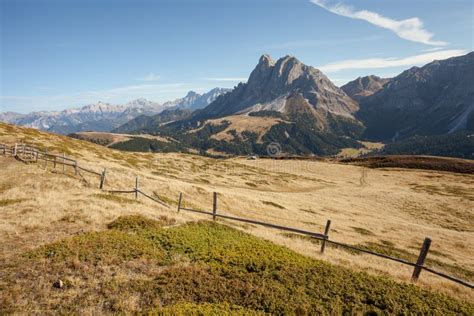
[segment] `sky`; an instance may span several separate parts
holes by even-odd
[[[60,110],[95,103],[99,101],[120,104],[142,97],[154,101],[163,102],[184,96],[190,90],[204,92],[215,87],[232,88],[240,82],[245,82],[262,54],[269,53],[275,60],[286,55],[295,56],[304,63],[320,69],[338,86],[358,77],[373,74],[383,77],[392,77],[413,66],[421,66],[435,59],[443,59],[467,53],[474,49],[474,2],[470,0],[363,0],[359,1],[341,0],[189,0],[127,0],[0,0],[0,112],[11,111],[22,113],[44,110]]]

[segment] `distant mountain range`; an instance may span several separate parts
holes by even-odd
[[[474,139],[469,132],[474,132],[474,52],[467,55],[430,63],[423,67],[414,67],[393,78],[381,78],[374,76],[361,77],[338,88],[320,71],[304,64],[294,57],[287,56],[275,61],[269,55],[263,55],[245,83],[241,83],[230,92],[221,95],[206,107],[194,112],[188,111],[174,112],[170,110],[148,118],[141,116],[117,131],[128,133],[149,133],[171,137],[176,140],[175,149],[184,151],[191,150],[216,154],[267,154],[268,144],[278,143],[279,151],[286,154],[334,155],[344,148],[360,148],[365,146],[362,141],[381,141],[386,143],[396,140],[411,139],[395,148],[403,150],[413,145],[423,141],[427,144],[436,144],[438,154],[442,142],[448,142],[452,134],[454,146],[463,146],[463,150],[451,149],[467,158],[473,158]],[[160,144],[155,142],[148,149],[146,141],[135,139],[127,144],[117,145],[122,149],[134,150],[138,148],[160,151]],[[430,154],[430,146],[421,150],[426,154]],[[417,135],[423,137],[410,140]],[[441,139],[438,135],[448,135]]]
[[[68,109],[61,111],[52,111],[34,112],[27,114],[22,114],[11,112],[0,113],[0,121],[39,129],[56,133],[65,134],[84,131],[96,131],[107,132],[117,128],[133,119],[142,115],[151,116],[159,113],[166,109],[184,109],[195,110],[206,106],[214,100],[220,94],[227,92],[227,89],[216,88],[202,95],[195,92],[191,91],[184,97],[179,99],[161,104],[144,99],[143,98],[134,100],[123,105],[116,105],[100,102],[75,109]]]

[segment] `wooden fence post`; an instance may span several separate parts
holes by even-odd
[[[47,155],[48,151],[46,148],[44,153],[45,165],[45,169],[47,169],[47,162],[48,158]]]
[[[139,183],[139,179],[137,175],[135,183],[135,199],[139,198],[138,197]]]
[[[328,239],[328,234],[330,229],[331,221],[332,220],[327,220],[327,222],[324,233],[324,239],[322,240],[321,249],[321,253],[324,253],[325,248],[326,244],[326,240]]]
[[[54,165],[53,163],[54,170],[56,168],[57,160],[56,161],[56,156],[54,156]]]
[[[106,172],[106,168],[104,168],[103,173],[102,171],[100,182],[99,189],[103,189],[104,181],[105,183]]]
[[[178,208],[177,212],[179,213],[181,208],[182,198],[182,193],[180,193],[179,196],[178,204]]]
[[[77,161],[74,161],[74,163],[75,175],[77,175],[78,174]]]
[[[425,261],[427,255],[431,244],[431,239],[429,238],[425,238],[425,239],[422,246],[420,250],[420,253],[415,266],[412,276],[412,281],[416,282],[418,279]]]
[[[14,147],[13,156],[16,157],[17,155],[17,143],[15,143]]]
[[[62,159],[63,157],[62,162],[63,162],[62,169],[63,173],[65,173],[65,154],[63,151],[63,155]]]
[[[213,220],[216,220],[217,208],[217,192],[214,192],[213,195]]]

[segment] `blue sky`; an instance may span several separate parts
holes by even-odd
[[[380,1],[318,0],[170,0],[166,1],[48,0],[0,0],[1,54],[0,111],[28,112],[42,110],[58,110],[98,102],[123,103],[139,97],[161,102],[183,96],[189,90],[202,92],[217,86],[230,88],[246,79],[263,53],[269,53],[275,59],[287,55],[293,55],[305,63],[321,69],[338,85],[364,75],[393,76],[414,65],[422,65],[432,60],[466,53],[473,50],[474,14],[473,2],[469,0]]]

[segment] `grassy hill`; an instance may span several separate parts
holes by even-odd
[[[222,225],[208,222],[192,223],[176,227],[164,228],[159,226],[172,224],[165,218],[155,221],[138,216],[119,217],[108,225],[109,230],[82,234],[45,245],[27,253],[9,266],[1,283],[17,285],[3,288],[2,313],[53,311],[63,313],[82,313],[87,312],[106,313],[139,312],[177,313],[192,312],[211,313],[232,312],[238,314],[252,314],[261,313],[280,314],[377,313],[400,314],[411,313],[474,314],[474,305],[421,289],[415,286],[395,282],[386,277],[376,277],[335,266],[297,254],[293,251]]]
[[[330,238],[414,260],[424,237],[429,236],[434,240],[427,260],[430,266],[470,281],[474,281],[473,180],[471,175],[430,170],[378,169],[321,161],[249,160],[240,158],[213,159],[195,155],[170,153],[164,154],[123,152],[83,141],[0,123],[0,143],[28,142],[77,159],[83,166],[98,171],[107,168],[106,189],[131,189],[138,175],[143,191],[158,196],[170,205],[165,207],[151,201],[124,195],[112,195],[98,189],[98,178],[85,174],[74,175],[72,171],[36,164],[26,165],[9,158],[0,157],[0,280],[0,305],[7,310],[30,312],[38,308],[47,308],[67,313],[81,305],[84,312],[156,311],[163,305],[167,311],[202,310],[209,312],[233,308],[238,312],[291,310],[293,301],[301,297],[301,305],[308,310],[317,305],[326,310],[325,299],[338,308],[395,311],[402,311],[408,307],[403,300],[421,312],[432,309],[442,314],[459,312],[469,314],[474,295],[471,290],[424,272],[416,286],[409,285],[412,269],[395,263],[330,247],[321,256],[318,244],[300,236],[254,226],[222,221],[219,225],[201,221],[206,217],[183,212],[176,214],[178,193],[183,192],[186,206],[209,211],[212,205],[212,192],[219,193],[218,212],[322,233],[327,218],[333,221]],[[263,255],[256,256],[235,250],[229,240],[248,242]],[[268,256],[297,264],[282,272],[263,259]],[[125,224],[128,215],[140,215],[156,221],[138,220],[149,224]],[[181,287],[192,297],[181,297],[164,285],[168,283]],[[212,294],[203,298],[188,290],[194,286],[198,289],[208,289]],[[323,274],[335,283],[335,293],[327,289],[328,285],[319,279]],[[257,286],[262,279],[272,290],[270,294]],[[401,296],[398,289],[405,289],[416,302]],[[58,278],[64,282],[64,288],[56,289],[52,285]],[[190,275],[203,277],[202,283],[191,283]],[[272,298],[282,298],[286,304],[271,305]],[[337,278],[339,274],[351,282],[342,284]],[[375,303],[363,300],[372,292]],[[303,275],[313,281],[301,285]],[[262,260],[270,266],[261,271]],[[208,241],[221,240],[222,247]],[[120,295],[121,291],[131,294],[125,299]],[[362,289],[360,294],[353,294],[353,288]],[[243,291],[230,292],[234,285]],[[139,228],[119,228],[132,225]]]

